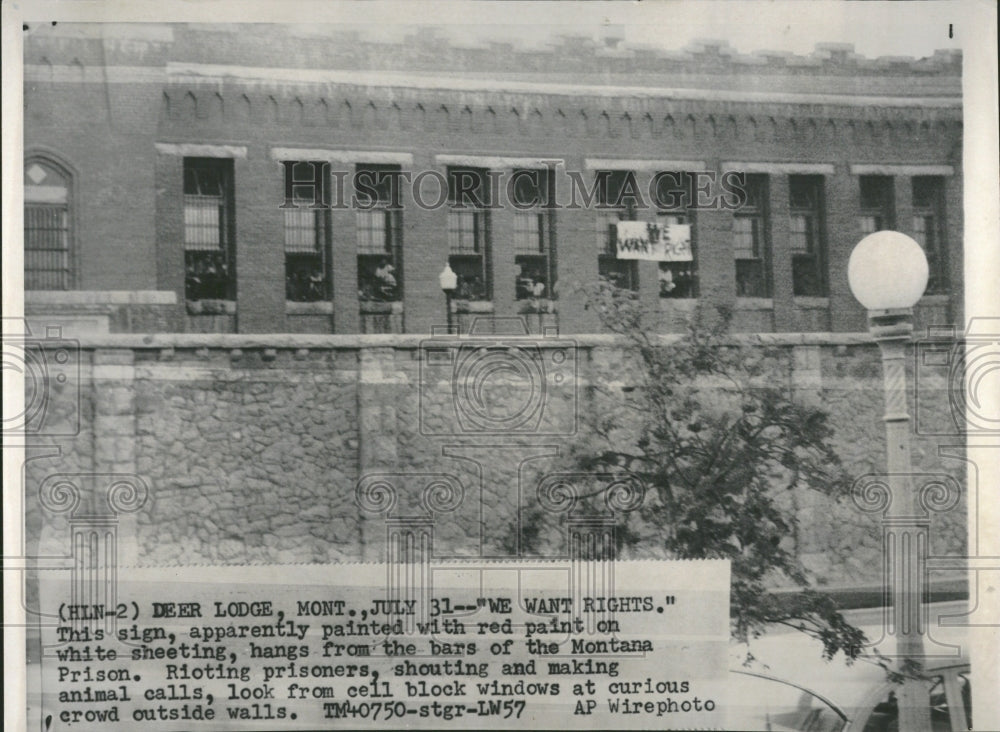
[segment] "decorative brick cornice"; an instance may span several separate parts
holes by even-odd
[[[715,145],[721,156],[740,155],[735,146],[754,143],[771,159],[778,148],[792,159],[808,159],[819,146],[871,150],[881,164],[920,149],[922,163],[951,163],[961,137],[961,54],[942,50],[925,59],[862,58],[847,44],[821,44],[806,57],[771,50],[742,55],[721,41],[703,41],[676,51],[623,45],[619,40],[560,37],[539,46],[450,38],[442,31],[424,27],[400,42],[390,43],[351,32],[284,25],[174,25],[169,32],[108,24],[39,28],[26,37],[25,74],[35,93],[47,83],[148,84],[163,89],[159,139],[206,141],[250,139],[252,134],[227,130],[273,125],[283,128],[282,146],[306,147],[312,130],[330,128],[346,134],[358,149],[380,131],[426,134],[471,142],[504,137],[503,153],[517,154],[552,148],[551,142],[580,137],[604,146],[594,154],[609,155],[608,145],[623,147],[613,154],[634,156],[630,141],[657,140],[676,145],[669,155],[681,159],[703,157],[704,145]],[[513,139],[526,141],[522,149],[510,146]]]
[[[571,137],[605,140],[662,140],[698,146],[708,143],[749,143],[782,145],[787,152],[797,145],[807,151],[818,143],[848,147],[863,145],[875,149],[890,145],[936,149],[935,157],[961,138],[962,109],[959,105],[889,108],[877,106],[844,106],[831,104],[741,103],[726,101],[581,96],[572,97],[502,93],[473,95],[454,91],[359,87],[352,85],[246,85],[231,82],[193,85],[169,84],[164,91],[160,136],[188,133],[210,138],[215,137],[209,130],[231,130],[242,125],[279,124],[285,129],[289,141],[306,128],[335,128],[369,140],[373,131],[418,132],[489,138],[564,140]]]

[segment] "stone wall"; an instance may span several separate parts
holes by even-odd
[[[68,517],[43,508],[37,492],[55,474],[83,475],[98,509],[115,475],[133,475],[149,489],[143,503],[119,523],[120,562],[143,565],[335,562],[377,559],[384,555],[388,523],[418,519],[433,522],[435,557],[506,558],[527,547],[531,527],[520,522],[537,504],[537,484],[545,474],[572,468],[566,456],[603,402],[633,385],[618,345],[608,336],[590,336],[576,341],[535,339],[524,353],[547,364],[545,399],[537,421],[516,421],[513,433],[483,431],[475,410],[456,411],[452,385],[453,360],[430,368],[431,358],[456,358],[441,340],[402,336],[111,335],[89,336],[81,343],[77,409],[65,394],[50,402],[51,412],[32,441],[26,471],[28,551],[62,555],[69,551]],[[830,411],[838,451],[853,476],[885,472],[881,372],[877,348],[864,335],[769,336],[773,382],[794,390],[798,398],[819,401]],[[838,586],[879,582],[880,516],[861,512],[850,500],[834,502],[816,495],[795,495],[788,498],[801,523],[791,540],[821,582]],[[913,445],[914,473],[947,475],[965,487],[962,439],[915,433]],[[945,380],[924,374],[920,396],[921,432],[953,428]],[[957,508],[931,517],[932,554],[965,552],[965,495]],[[646,527],[648,535],[633,552],[646,556],[660,556],[655,527]],[[558,537],[541,549],[559,550]]]

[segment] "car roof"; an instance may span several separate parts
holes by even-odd
[[[817,696],[833,707],[848,712],[865,703],[873,690],[889,683],[886,670],[872,661],[859,659],[848,666],[842,654],[829,661],[822,658],[822,643],[796,630],[782,628],[751,641],[749,645],[733,644],[730,648],[730,671],[747,672],[794,685]],[[929,671],[968,665],[967,628],[952,623],[968,610],[965,600],[928,606],[928,632],[924,639],[925,660],[924,667]],[[844,612],[845,618],[864,631],[891,663],[896,640],[885,631],[882,619],[886,608],[871,608],[866,610]],[[748,664],[744,663],[748,650],[755,660]]]
[[[731,673],[752,677],[766,679],[779,682],[801,690],[815,696],[837,712],[840,717],[845,721],[848,719],[847,714],[832,700],[825,697],[806,687],[794,682],[774,677],[763,673],[751,671],[732,670]]]

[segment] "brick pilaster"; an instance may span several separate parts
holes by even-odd
[[[285,280],[283,212],[280,208],[285,192],[282,166],[268,157],[266,148],[251,148],[251,157],[234,161],[237,315],[237,331],[243,333],[281,332],[285,330]]]

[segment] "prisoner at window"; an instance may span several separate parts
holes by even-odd
[[[660,171],[654,177],[655,202],[657,207],[657,222],[668,240],[679,237],[684,231],[688,233],[687,247],[672,246],[675,257],[681,250],[684,254],[673,261],[660,261],[659,266],[659,294],[662,298],[685,299],[698,297],[697,245],[695,239],[694,203],[696,194],[694,177],[690,173],[677,171]]]
[[[513,199],[510,203],[514,210],[514,247],[516,270],[515,293],[518,300],[546,298],[555,299],[555,235],[554,216],[548,202],[548,169],[522,169],[513,171],[511,178],[511,190]]]
[[[638,290],[638,266],[636,260],[617,259],[617,230],[619,221],[636,221],[641,195],[635,173],[627,170],[614,170],[612,171],[597,171],[596,176],[596,195],[598,204],[597,221],[598,268],[599,276],[608,280],[621,289]]]
[[[489,179],[485,168],[448,167],[449,206],[447,228],[449,247],[449,265],[458,277],[455,297],[462,300],[490,300],[492,296],[492,275],[490,259],[491,238],[489,209],[490,195]]]
[[[296,302],[313,302],[329,300],[331,296],[331,244],[330,183],[326,163],[319,161],[301,161],[293,163],[285,163],[286,194],[290,192],[290,199],[283,204],[286,300]]]
[[[184,158],[185,298],[189,300],[216,299],[235,299],[235,247],[233,209],[233,161],[229,159],[205,158]]]
[[[358,164],[355,171],[355,194],[357,201],[356,221],[357,249],[358,292],[360,300],[389,302],[401,300],[403,294],[402,237],[402,212],[399,204],[398,177],[399,165]]]

